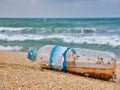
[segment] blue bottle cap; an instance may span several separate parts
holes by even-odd
[[[36,53],[34,49],[30,49],[29,51],[28,49],[28,58],[29,60],[33,60],[36,59]]]

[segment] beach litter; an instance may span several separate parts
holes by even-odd
[[[36,51],[33,49],[29,49],[28,54],[28,59],[33,62],[37,62],[42,69],[48,69],[61,71],[66,72],[68,72],[81,75],[87,77],[91,77],[106,80],[111,80],[115,82],[116,82],[116,57],[113,53],[109,52],[99,51],[86,49],[78,48],[65,47],[56,45],[47,45],[40,48],[40,49]]]

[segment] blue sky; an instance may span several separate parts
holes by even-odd
[[[120,17],[120,0],[0,0],[0,17],[69,17],[76,17],[74,18],[81,17]]]

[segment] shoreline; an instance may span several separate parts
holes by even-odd
[[[93,78],[85,77],[78,75],[69,73],[59,72],[60,71],[47,70],[45,69],[42,71],[37,68],[37,63],[31,63],[27,58],[26,53],[17,52],[17,53],[13,51],[0,51],[0,89],[5,90],[3,89],[14,90],[18,89],[21,90],[34,90],[41,89],[48,90],[54,89],[58,90],[62,89],[63,90],[70,89],[79,90],[77,89],[86,90],[119,90],[120,88],[120,64],[117,64],[116,75],[117,73],[117,83],[115,83],[111,81],[107,81]]]

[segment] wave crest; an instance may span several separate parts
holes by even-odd
[[[30,28],[24,27],[25,28],[17,27],[0,27],[0,31],[20,31],[25,30]]]
[[[0,34],[0,40],[9,41],[18,41],[33,40],[37,41],[39,40],[46,39],[50,39],[55,38],[62,39],[64,42],[71,43],[71,42],[79,44],[85,43],[92,44],[96,44],[103,45],[105,44],[110,45],[116,47],[116,46],[120,46],[120,37],[118,35],[108,36],[78,36],[80,35],[76,36],[66,35],[61,34],[51,35],[33,35],[29,34],[15,35],[10,36],[5,34]]]
[[[90,44],[95,44],[104,45],[105,44],[113,46],[113,47],[120,46],[120,37],[116,35],[112,36],[90,36],[76,37],[72,37],[64,38],[64,41],[70,43],[71,42],[79,44],[85,43]]]
[[[17,46],[4,46],[0,45],[0,50],[9,51],[21,51],[19,50],[23,49],[23,47]]]

